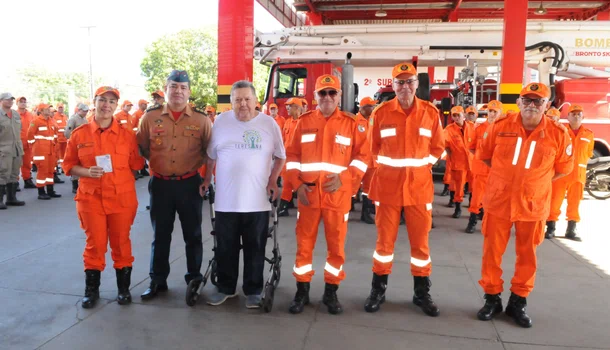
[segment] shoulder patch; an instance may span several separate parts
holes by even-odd
[[[193,108],[192,108],[195,112],[206,115],[205,111],[202,110],[197,108],[197,107]]]
[[[162,105],[156,104],[146,110],[146,112],[148,112],[160,109],[162,108]]]

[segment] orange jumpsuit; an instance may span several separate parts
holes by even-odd
[[[32,167],[32,142],[28,142],[28,133],[29,127],[35,117],[33,114],[26,110],[23,112],[19,112],[21,119],[22,126],[21,131],[20,137],[23,145],[24,151],[23,160],[21,168],[21,174],[24,180],[28,180],[32,179],[31,169]]]
[[[432,204],[434,197],[434,190],[431,169],[445,149],[442,127],[439,118],[439,113],[435,106],[429,102],[415,98],[413,107],[408,111],[404,111],[396,98],[378,106],[371,116],[374,120],[371,143],[372,156],[377,159],[378,167],[372,178],[369,198],[377,204],[376,213],[377,241],[373,259],[373,272],[378,275],[387,275],[391,273],[394,254],[394,248],[400,221],[401,211],[404,210],[405,218],[411,249],[410,255],[411,271],[414,276],[429,276],[431,272],[431,261],[429,252],[428,237],[432,222]]]
[[[294,119],[290,117],[285,120],[284,126],[282,131],[282,135],[285,148],[288,148],[292,140],[299,119]],[[292,199],[293,192],[294,190],[288,181],[284,181],[283,185],[283,189],[281,199],[290,202]],[[282,178],[286,179],[286,168],[285,165],[281,174]]]
[[[568,133],[564,127],[548,118],[543,118],[535,130],[528,134],[523,127],[520,113],[512,113],[504,118],[496,120],[488,129],[480,151],[476,156],[481,160],[491,160],[491,168],[483,200],[485,211],[482,227],[484,238],[482,264],[482,277],[479,283],[487,294],[497,294],[503,292],[502,267],[502,257],[506,249],[511,231],[511,226],[515,225],[515,241],[516,255],[515,274],[511,282],[511,292],[526,298],[533,289],[537,267],[536,248],[544,240],[544,225],[550,211],[552,179],[556,173],[569,174],[573,167],[572,148]]]
[[[560,209],[567,191],[567,208],[566,215],[568,221],[580,222],[579,207],[580,202],[583,197],[584,185],[586,180],[587,162],[593,156],[594,144],[594,136],[592,131],[582,126],[575,134],[573,130],[569,129],[569,133],[572,143],[574,158],[574,168],[570,174],[553,182],[550,215],[547,221],[557,221],[560,213]]]
[[[103,173],[102,178],[80,177],[78,190],[75,197],[77,213],[86,237],[86,245],[83,256],[85,270],[89,269],[102,271],[105,267],[105,255],[109,240],[115,269],[132,266],[134,259],[131,251],[130,230],[133,223],[138,205],[135,186],[135,179],[132,174],[132,170],[140,170],[143,166],[144,160],[139,154],[135,135],[132,130],[113,121],[110,127],[102,132],[97,122],[93,121],[74,130],[69,140],[64,162],[64,168],[67,175],[71,175],[72,168],[77,165],[87,168],[96,165],[96,156],[110,155],[112,166],[112,172]]]
[[[145,111],[142,111],[139,109],[134,112],[135,113],[131,116],[132,124],[133,128],[131,129],[135,132],[137,131],[139,127],[140,121],[142,117],[145,113]]]
[[[472,142],[474,135],[474,131],[473,124],[465,121],[461,128],[457,123],[453,123],[447,126],[444,131],[444,135],[446,147],[451,151],[451,155],[447,154],[451,161],[451,176],[453,187],[455,193],[453,201],[460,204],[463,200],[464,194],[464,186],[468,178],[468,174],[470,171],[470,164],[473,157],[467,145]]]
[[[55,121],[57,129],[56,128],[57,142],[55,147],[56,157],[57,163],[62,163],[63,161],[67,145],[67,139],[64,134],[68,119],[66,115],[56,112],[53,117],[54,122]]]
[[[274,119],[280,128],[280,130],[283,130],[286,120],[286,119],[278,114]]]
[[[344,247],[352,196],[357,192],[370,159],[370,148],[364,130],[360,130],[356,117],[336,109],[330,117],[325,118],[318,109],[301,115],[296,127],[292,140],[287,150],[286,177],[293,189],[297,189],[303,184],[307,184],[312,192],[307,192],[308,206],[299,203],[296,224],[297,250],[293,274],[298,282],[310,282],[314,273],[312,265],[313,255],[320,219],[323,219],[327,246],[327,256],[324,277],[325,282],[331,284],[339,284],[345,277],[343,266],[345,259]],[[338,174],[342,185],[336,192],[324,192],[322,186],[329,174]]]
[[[362,180],[362,194],[368,196],[369,192],[370,192],[370,188],[372,177],[377,167],[376,159],[371,158],[371,160],[369,164],[366,172]],[[370,144],[372,137],[372,130],[373,120],[371,116],[369,116],[369,120],[365,119],[360,113],[356,114],[364,128],[366,128],[367,138]]]
[[[56,165],[55,150],[56,139],[57,139],[56,125],[52,117],[46,119],[41,115],[34,119],[30,125],[28,132],[28,142],[32,147],[33,162],[37,167],[36,186],[39,188],[54,184],[54,174]]]
[[[132,117],[129,113],[122,110],[116,114],[114,116],[117,121],[121,124],[123,124],[131,130],[133,130],[134,126],[133,122]]]
[[[447,185],[449,185],[449,189],[450,191],[454,191],[455,190],[453,186],[451,175],[452,172],[451,163],[450,157],[444,152],[445,158],[445,170],[443,178],[443,183]],[[450,125],[452,124],[447,124],[447,126],[445,126],[445,129]]]
[[[481,149],[485,133],[491,125],[488,121],[486,121],[476,127],[474,131],[474,136],[468,146],[469,149],[475,152],[471,165],[471,170],[473,179],[470,185],[470,190],[472,194],[472,197],[470,201],[469,211],[470,213],[479,214],[482,207],[482,201],[486,186],[489,173],[489,167],[479,159],[476,158],[476,154],[481,152]]]

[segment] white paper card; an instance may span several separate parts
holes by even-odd
[[[102,168],[104,172],[108,173],[113,172],[111,157],[109,154],[104,155],[96,156],[96,165]]]

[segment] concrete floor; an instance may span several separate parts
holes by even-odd
[[[281,282],[276,292],[274,308],[270,314],[245,308],[243,295],[215,308],[201,302],[192,309],[184,304],[185,259],[180,227],[177,221],[171,256],[172,264],[168,293],[152,301],[143,303],[138,296],[148,287],[148,268],[152,233],[146,205],[148,200],[147,179],[137,181],[140,205],[131,236],[135,260],[132,281],[133,304],[121,307],[115,302],[116,284],[109,251],[107,258],[108,268],[102,273],[101,302],[92,310],[81,309],[80,299],[84,290],[82,259],[84,235],[79,226],[68,182],[56,187],[64,198],[47,201],[36,200],[36,190],[23,190],[18,195],[28,205],[0,212],[0,342],[0,349],[367,349],[375,348],[384,349],[605,349],[610,348],[610,304],[608,300],[610,264],[607,219],[610,201],[584,200],[581,209],[583,221],[579,228],[585,242],[577,243],[560,238],[544,242],[538,250],[539,268],[536,288],[528,300],[528,312],[533,319],[534,328],[523,330],[502,314],[491,322],[477,321],[476,313],[483,303],[483,292],[479,286],[482,238],[480,233],[469,235],[462,232],[467,223],[467,213],[460,219],[451,219],[452,209],[446,208],[447,197],[437,197],[434,210],[436,228],[429,235],[433,265],[432,295],[442,311],[439,318],[426,317],[412,302],[412,280],[409,269],[409,245],[403,226],[396,247],[393,273],[390,277],[386,302],[379,313],[369,314],[363,311],[363,303],[370,289],[372,255],[377,237],[373,226],[358,222],[359,213],[351,213],[347,245],[346,278],[338,292],[346,312],[338,316],[329,315],[321,304],[325,243],[321,234],[316,248],[314,266],[317,272],[312,284],[312,304],[299,316],[286,312],[295,290],[291,269],[295,253],[294,231],[296,212],[281,220],[279,239],[284,261]],[[515,260],[512,239],[504,260],[506,286],[508,292]],[[211,252],[212,237],[206,234],[204,243],[205,267]],[[207,204],[204,210],[204,232],[210,232]],[[559,222],[558,232],[565,230],[565,222]],[[213,287],[209,283],[204,292],[209,292]],[[504,302],[510,293],[504,292]]]

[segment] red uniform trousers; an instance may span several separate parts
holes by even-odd
[[[515,233],[516,239],[515,243],[516,253],[515,274],[511,281],[511,292],[523,297],[527,297],[533,289],[537,267],[536,248],[544,238],[544,221],[520,221],[514,222],[486,212],[482,224],[482,232],[484,236],[482,266],[482,277],[479,283],[483,288],[486,294],[498,294],[502,292],[504,283],[502,276],[502,258],[508,243],[512,226],[515,225]]]
[[[42,156],[33,156],[33,161],[37,168],[36,183],[36,187],[39,188],[54,184],[54,175],[56,164],[56,160],[53,154],[49,154]]]
[[[376,248],[373,258],[373,272],[378,275],[387,275],[391,273],[394,255],[394,246],[397,238],[400,220],[401,210],[404,210],[406,226],[411,248],[411,255],[410,260],[412,276],[430,276],[432,268],[429,250],[428,237],[432,222],[432,204],[415,205],[402,207],[401,206],[381,203],[376,203],[376,225],[378,230]]]
[[[482,207],[482,200],[485,192],[485,188],[487,183],[488,174],[482,175],[477,174],[473,174],[472,182],[470,182],[469,189],[472,194],[470,202],[469,211],[470,213],[479,214]]]
[[[32,167],[32,146],[28,143],[27,139],[22,139],[22,140],[24,151],[23,159],[21,169],[21,175],[24,180],[27,180],[32,179],[31,169]]]
[[[75,198],[77,213],[83,229],[86,235],[86,245],[83,255],[85,271],[89,269],[103,271],[105,267],[105,256],[109,242],[112,250],[111,254],[115,269],[120,269],[124,267],[131,267],[134,260],[132,253],[130,237],[130,231],[136,215],[137,207],[137,201],[135,193],[125,193],[118,197],[103,199],[101,195],[95,194],[83,194],[79,192]],[[120,209],[107,214],[103,202],[112,202],[105,207],[115,207]]]
[[[343,266],[345,259],[345,239],[347,231],[349,212],[343,213],[335,210],[319,208],[315,208],[299,204],[296,225],[297,248],[295,264],[293,270],[293,274],[298,282],[310,282],[314,274],[312,265],[313,259],[313,252],[318,234],[318,229],[321,218],[324,224],[325,236],[327,244],[327,257],[325,267],[324,277],[325,283],[334,284],[339,284],[345,277]]]
[[[568,221],[573,221],[580,222],[579,208],[580,202],[583,198],[584,184],[578,181],[574,181],[566,177],[562,177],[553,182],[552,186],[551,209],[548,221],[557,221],[561,212],[561,206],[567,191],[567,204],[566,217]]]
[[[464,187],[467,180],[468,170],[451,170],[451,181],[452,185],[450,185],[450,189],[455,192],[453,201],[460,204],[463,200],[464,194]]]

